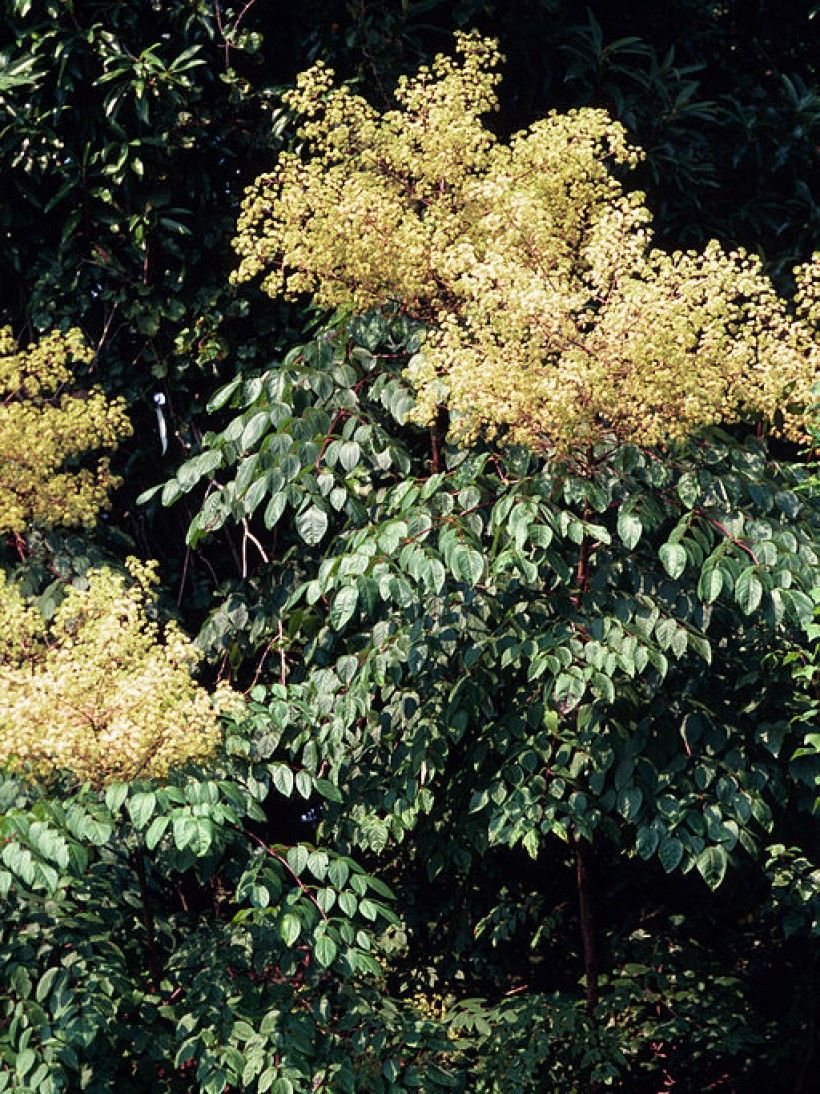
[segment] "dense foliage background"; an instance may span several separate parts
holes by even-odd
[[[206,655],[205,683],[227,680],[248,698],[215,765],[100,789],[65,776],[38,785],[8,773],[1,782],[0,1090],[588,1090],[809,1090],[817,1062],[816,588],[818,584],[816,479],[804,450],[738,427],[697,437],[667,458],[626,445],[611,463],[556,467],[520,450],[456,448],[405,420],[414,399],[401,374],[420,332],[400,311],[329,318],[228,282],[242,192],[295,138],[280,94],[313,59],[325,58],[380,109],[389,104],[396,78],[451,47],[453,29],[475,27],[497,37],[507,58],[495,126],[502,137],[555,109],[602,105],[647,153],[638,173],[664,246],[698,247],[711,238],[758,251],[782,292],[818,240],[816,164],[820,118],[816,4],[764,0],[677,0],[673,3],[263,2],[6,0],[0,12],[0,319],[24,345],[55,329],[81,328],[94,355],[77,370],[77,389],[125,398],[135,430],[112,457],[122,484],[94,528],[32,526],[0,547],[4,572],[50,619],[70,586],[86,589],[88,571],[135,555],[160,562],[162,618],[176,617]]]

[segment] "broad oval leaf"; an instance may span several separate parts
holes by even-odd
[[[735,583],[735,600],[745,615],[750,615],[757,609],[761,602],[764,589],[763,585],[757,574],[756,566],[750,566],[741,573]]]
[[[298,916],[293,913],[288,913],[283,916],[280,928],[281,936],[286,945],[291,946],[296,942],[301,932],[301,923]]]
[[[659,850],[659,857],[664,870],[668,873],[673,872],[680,864],[683,854],[683,845],[678,838],[666,836],[661,842]]]
[[[354,586],[345,586],[337,592],[330,610],[330,623],[334,630],[341,630],[350,620],[357,606],[358,600],[358,589]]]
[[[273,783],[276,789],[285,797],[290,797],[293,791],[294,785],[294,775],[292,770],[285,764],[279,764],[272,768],[271,774]]]
[[[633,510],[623,508],[623,506],[619,509],[617,521],[617,528],[618,534],[626,547],[630,549],[634,548],[640,540],[643,529],[642,523],[636,515]]]
[[[715,601],[721,592],[723,585],[723,576],[719,567],[714,565],[705,565],[702,569],[698,585],[698,594],[706,603],[711,603]]]
[[[314,954],[319,964],[323,967],[328,967],[336,957],[337,949],[336,943],[332,939],[326,935],[322,935],[316,941],[314,948]]]
[[[686,552],[683,546],[679,544],[666,543],[662,545],[659,551],[659,557],[667,573],[672,579],[676,579],[681,576],[685,568],[687,559]]]
[[[318,544],[326,532],[328,525],[328,518],[326,513],[315,505],[312,505],[297,515],[295,522],[297,531],[300,536],[307,544],[312,546]]]
[[[728,856],[724,847],[714,845],[706,847],[696,860],[697,869],[710,889],[717,889],[725,877],[728,862]]]

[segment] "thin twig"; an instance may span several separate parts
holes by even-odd
[[[191,551],[190,545],[188,546],[185,553],[182,572],[178,594],[176,603],[178,608],[181,606],[184,589],[189,566]]]
[[[266,842],[253,833],[245,831],[245,835],[258,845],[269,855],[278,861],[288,872],[293,878],[299,888],[311,901],[316,907],[323,919],[327,922],[328,918],[315,896],[299,877],[297,873],[293,870],[287,861],[287,859],[265,843]]]
[[[573,838],[575,855],[576,875],[585,975],[587,1011],[591,1016],[594,1012],[598,1001],[598,980],[597,955],[589,873],[586,851],[581,838],[576,834]]]
[[[226,69],[230,68],[230,53],[232,46],[231,37],[236,35],[245,16],[254,5],[257,0],[248,0],[237,16],[232,28],[226,31],[223,21],[221,7],[219,0],[215,0],[215,18],[218,29],[223,41],[224,57]]]
[[[734,536],[731,533],[719,520],[710,516],[701,509],[697,508],[694,512],[709,522],[717,529],[731,542],[739,549],[747,554],[755,565],[759,565],[759,561],[752,549]]]
[[[283,624],[280,618],[278,625],[279,650],[280,662],[280,684],[285,687],[287,678],[287,667],[285,650],[284,645],[284,635]]]
[[[334,432],[338,424],[345,416],[347,412],[342,408],[335,415],[324,438],[315,462],[315,469],[318,475],[321,469],[321,463],[326,450],[330,443]]]
[[[250,531],[247,518],[243,518],[242,523],[243,529],[242,552],[242,576],[244,579],[247,575],[247,548],[246,546],[248,539],[255,545],[261,557],[266,564],[270,562],[269,556],[256,536]]]
[[[131,856],[131,864],[137,876],[139,888],[143,924],[146,934],[145,952],[154,991],[158,991],[162,977],[162,962],[156,944],[156,933],[152,902],[146,874],[144,851],[139,847]]]

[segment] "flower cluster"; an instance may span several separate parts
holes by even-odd
[[[130,558],[127,564],[134,582],[106,567],[90,572],[86,589],[70,588],[47,628],[34,608],[27,606],[16,587],[0,580],[0,753],[13,768],[24,768],[41,777],[63,770],[95,786],[143,777],[164,777],[171,767],[210,756],[221,740],[219,714],[239,700],[229,688],[218,688],[212,697],[191,676],[200,655],[193,644],[172,622],[162,628],[152,617],[153,568]]]
[[[118,483],[104,457],[93,468],[75,466],[84,453],[113,447],[132,431],[122,399],[109,400],[101,390],[72,391],[73,366],[88,363],[92,357],[79,330],[52,333],[19,352],[9,329],[0,328],[0,533],[21,533],[27,526],[92,525],[100,509],[107,504],[109,491]]]
[[[36,608],[28,604],[16,586],[7,582],[2,570],[0,570],[0,665],[19,664],[28,659],[36,656],[42,647],[45,637],[45,621]]]
[[[288,104],[301,118],[302,153],[287,153],[247,191],[235,241],[240,260],[235,281],[264,274],[263,287],[271,296],[309,294],[317,306],[361,310],[393,303],[428,324],[424,345],[407,369],[417,394],[414,420],[427,425],[446,407],[454,439],[466,444],[480,435],[562,453],[611,437],[651,445],[669,443],[709,424],[761,417],[791,439],[805,436],[805,411],[820,359],[810,320],[816,310],[809,267],[801,274],[802,312],[776,294],[757,257],[710,243],[703,252],[668,253],[653,246],[651,220],[642,194],[625,190],[621,176],[641,158],[621,126],[597,109],[549,115],[503,144],[482,123],[482,115],[496,106],[498,50],[492,42],[472,34],[458,36],[459,63],[443,57],[397,87],[398,108],[381,114],[347,89],[335,89],[331,70],[319,64],[301,76]]]
[[[815,252],[811,261],[795,269],[796,299],[798,310],[813,327],[816,331],[820,332],[820,252]]]

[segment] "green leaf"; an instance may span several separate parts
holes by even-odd
[[[694,508],[697,503],[700,493],[697,478],[695,474],[691,472],[685,472],[681,477],[676,487],[679,498],[688,509]]]
[[[283,916],[281,924],[280,931],[282,938],[286,945],[291,946],[296,942],[301,932],[301,923],[299,917],[292,913],[288,913]]]
[[[170,819],[166,816],[158,816],[152,821],[147,830],[145,836],[145,842],[146,846],[149,850],[153,850],[157,845],[167,829]]]
[[[757,822],[767,831],[771,831],[773,824],[773,820],[771,811],[768,805],[762,798],[754,797],[751,804],[751,812]]]
[[[333,601],[329,615],[331,627],[335,630],[340,630],[350,621],[357,607],[359,594],[356,586],[345,586],[338,591]]]
[[[719,887],[725,876],[728,862],[728,856],[726,850],[721,846],[707,846],[696,860],[697,869],[710,889],[714,890]]]
[[[161,502],[164,507],[169,507],[175,503],[183,494],[183,489],[176,479],[172,479],[163,486],[161,498]]]
[[[634,548],[640,540],[643,529],[642,523],[633,510],[622,505],[619,510],[617,521],[617,531],[624,545],[629,549]]]
[[[311,506],[296,516],[295,524],[298,533],[307,544],[313,546],[320,542],[328,527],[328,518],[326,513],[315,505]]]
[[[271,768],[271,775],[274,786],[284,797],[290,797],[293,791],[294,785],[294,775],[292,770],[285,764],[278,764]]]
[[[698,585],[698,596],[707,603],[711,603],[715,601],[721,592],[723,585],[723,576],[719,567],[715,565],[711,565],[707,563],[702,569]]]
[[[326,852],[319,850],[315,850],[309,854],[307,866],[315,878],[321,882],[327,876],[328,857]]]
[[[316,897],[317,904],[324,913],[328,914],[336,901],[337,894],[334,889],[328,887],[317,890]]]
[[[38,1002],[42,1003],[50,993],[55,980],[58,974],[63,971],[57,967],[50,967],[40,978],[37,984],[35,992],[35,997]]]
[[[178,850],[189,849],[194,855],[201,856],[206,855],[212,843],[213,829],[211,821],[207,817],[194,816],[188,813],[183,813],[175,816],[173,820],[173,836],[175,844]]]
[[[339,451],[339,461],[346,472],[350,472],[358,464],[361,454],[361,449],[359,444],[355,441],[348,441],[341,444]]]
[[[636,840],[636,848],[640,857],[645,860],[650,859],[657,849],[660,841],[659,833],[653,828],[644,826],[638,829]]]
[[[640,809],[643,799],[643,793],[641,788],[632,784],[621,790],[618,796],[618,810],[625,819],[634,821]]]
[[[145,490],[138,495],[136,499],[136,504],[141,505],[145,504],[152,498],[164,489],[164,484],[159,484]]]
[[[321,966],[326,968],[332,963],[337,954],[337,948],[336,944],[331,938],[326,935],[322,935],[316,941],[314,948],[314,955]]]
[[[182,812],[174,817],[172,827],[174,843],[178,850],[183,850],[189,846],[196,838],[196,827],[194,819],[190,814]]]
[[[372,921],[375,920],[378,914],[378,906],[373,902],[366,898],[359,902],[359,912],[364,916]]]
[[[266,527],[270,529],[276,524],[282,515],[287,505],[287,494],[284,492],[280,492],[273,495],[270,499],[264,511],[263,519]]]
[[[762,583],[757,575],[757,567],[753,565],[745,569],[738,577],[735,583],[735,600],[745,614],[750,615],[758,608],[762,599],[764,588]]]
[[[309,773],[305,770],[301,770],[296,773],[295,782],[296,790],[304,799],[308,799],[312,793],[313,783],[312,779]]]
[[[247,1041],[251,1039],[255,1036],[255,1030],[248,1022],[240,1020],[235,1023],[233,1027],[233,1036],[241,1041]]]
[[[307,866],[309,855],[307,848],[302,845],[296,845],[289,849],[286,856],[289,867],[297,876],[301,874]]]
[[[553,698],[563,712],[566,713],[575,708],[580,702],[586,689],[586,684],[582,677],[568,673],[560,673],[555,682]]]
[[[662,617],[658,622],[655,628],[655,635],[661,648],[665,650],[671,645],[678,631],[678,625],[675,620],[669,617]]]
[[[27,970],[21,965],[17,965],[13,970],[10,978],[13,989],[21,997],[26,998],[30,996],[32,985],[31,978]]]
[[[611,704],[615,702],[616,695],[614,685],[611,679],[603,673],[595,672],[592,677],[592,688],[596,695]]]
[[[259,411],[250,418],[243,429],[240,440],[240,446],[241,450],[246,451],[254,447],[263,435],[270,427],[270,421],[268,411]]]
[[[531,829],[523,836],[522,844],[525,849],[533,860],[537,860],[540,844],[539,832],[535,829]]]
[[[355,915],[358,905],[357,897],[350,890],[343,890],[339,895],[338,902],[340,908],[345,915],[351,918]]]
[[[673,579],[680,577],[686,567],[687,557],[684,547],[679,544],[666,543],[659,549],[659,557],[668,575]]]
[[[145,828],[153,813],[156,803],[156,796],[153,791],[135,793],[128,801],[127,808],[133,824],[138,829]]]
[[[260,1094],[265,1094],[270,1090],[273,1083],[276,1079],[278,1068],[274,1067],[269,1067],[260,1076],[257,1082],[257,1088]]]
[[[783,597],[789,604],[795,616],[802,626],[806,626],[810,624],[816,609],[816,602],[800,590],[795,588],[783,589]]]
[[[328,780],[323,778],[318,778],[314,780],[314,789],[325,798],[331,801],[339,803],[343,800],[342,795],[338,788]]]
[[[341,859],[335,859],[330,864],[328,868],[328,878],[335,887],[340,890],[344,888],[350,873],[349,867],[345,861]]]
[[[211,450],[201,453],[181,466],[177,472],[177,479],[186,490],[191,488],[204,477],[209,475],[221,465],[223,457],[221,451]]]
[[[251,516],[266,494],[268,486],[267,482],[267,478],[264,476],[252,483],[242,498],[243,507],[246,514]]]
[[[666,836],[661,841],[658,854],[662,865],[665,871],[669,873],[673,872],[680,864],[683,854],[683,845],[680,840],[675,837]]]
[[[112,813],[116,813],[120,809],[128,794],[128,785],[124,783],[113,783],[107,789],[105,795],[105,804]]]
[[[712,650],[711,645],[707,639],[701,635],[688,631],[686,635],[688,645],[709,665],[712,661]]]
[[[15,1071],[21,1079],[33,1067],[36,1061],[36,1054],[32,1049],[26,1048],[16,1054],[14,1059]]]
[[[477,551],[460,545],[453,552],[451,559],[451,569],[457,580],[462,580],[474,587],[481,579],[484,572],[484,557]]]

